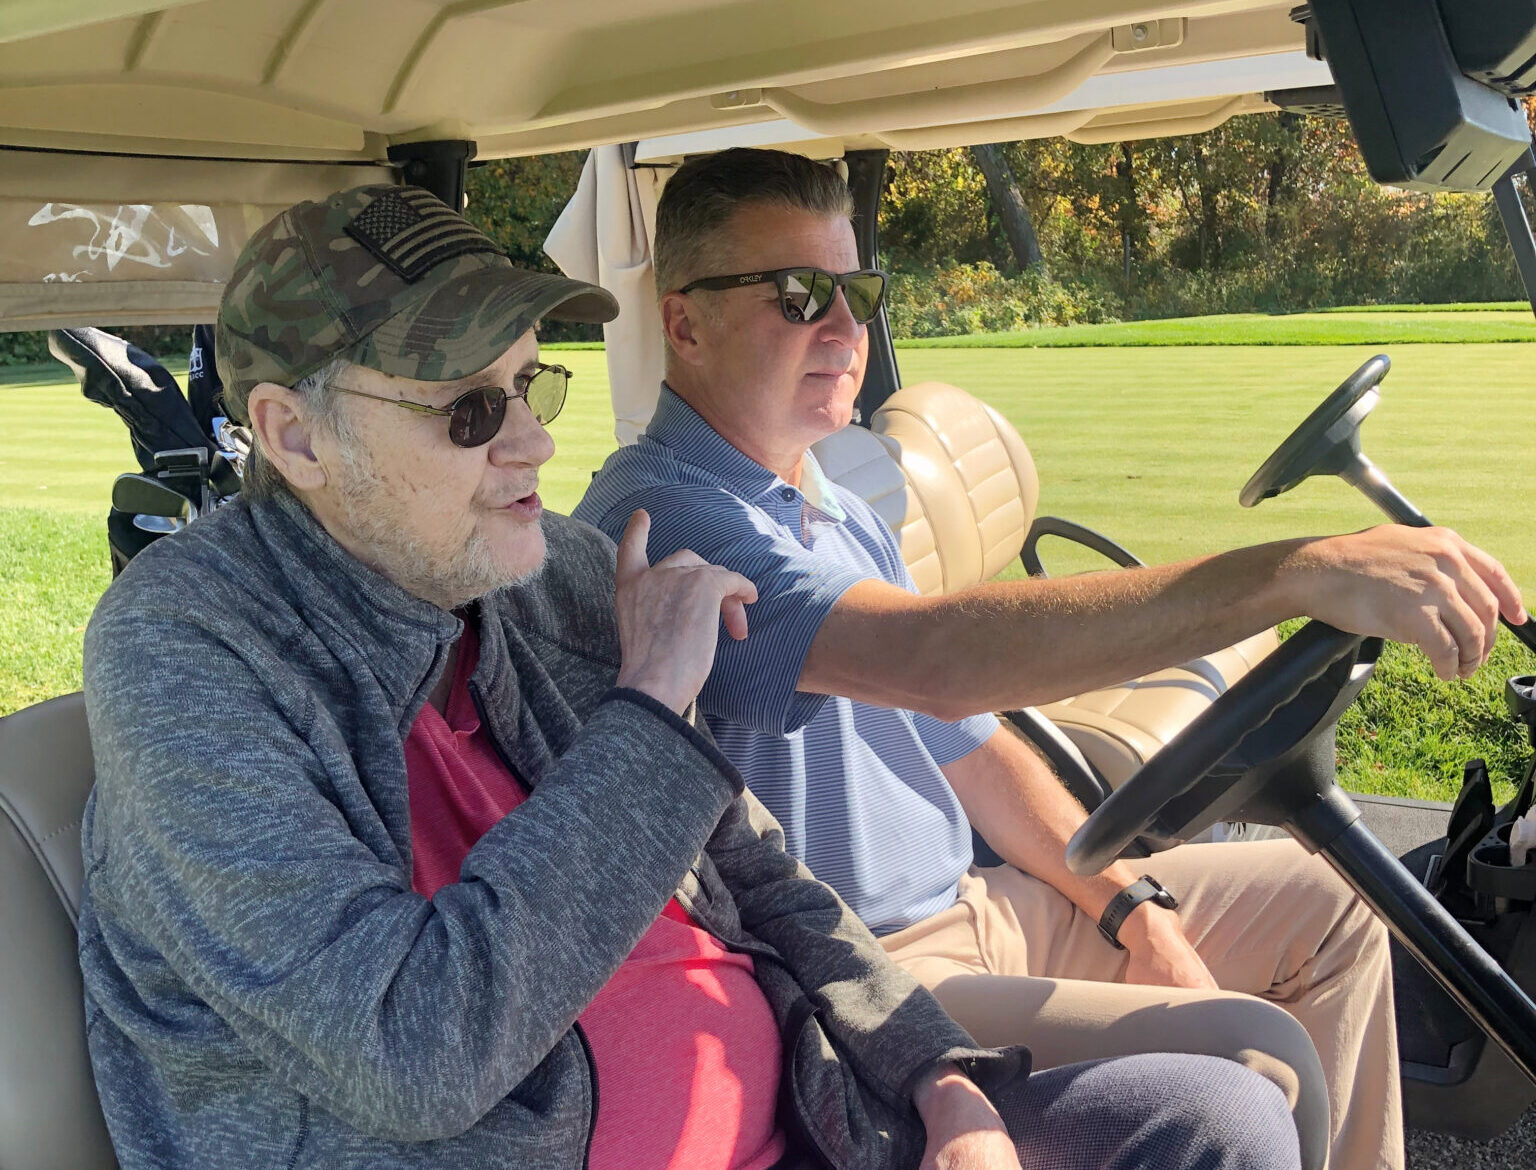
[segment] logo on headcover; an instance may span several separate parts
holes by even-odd
[[[399,276],[412,283],[441,262],[467,253],[482,252],[501,253],[501,249],[465,219],[428,192],[419,188],[400,188],[378,197],[352,219],[345,231]]]

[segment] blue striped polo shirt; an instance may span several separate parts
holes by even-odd
[[[819,625],[848,587],[876,577],[916,592],[892,532],[860,497],[824,479],[809,453],[804,460],[805,494],[730,445],[665,385],[656,412],[640,441],[611,455],[573,514],[618,539],[634,509],[644,508],[653,518],[647,553],[653,562],[683,547],[754,580],[760,599],[748,608],[749,637],[740,643],[721,632],[715,665],[698,701],[720,746],[785,830],[787,849],[836,890],[876,933],[890,933],[948,907],[972,858],[969,821],[939,768],[972,752],[998,728],[991,714],[949,723],[915,712],[802,692],[795,687]]]

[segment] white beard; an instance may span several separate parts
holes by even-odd
[[[364,550],[364,561],[408,591],[450,612],[500,587],[536,574],[543,565],[538,563],[524,573],[512,573],[500,564],[491,543],[476,530],[458,553],[447,560],[423,546],[419,539],[407,534],[391,521],[389,510],[380,505],[390,499],[386,482],[360,443],[348,443],[345,436],[339,436],[338,450],[346,470],[344,479],[337,484],[337,502],[355,547]]]

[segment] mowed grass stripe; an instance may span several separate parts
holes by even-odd
[[[0,714],[80,688],[83,637],[87,619],[110,578],[103,520],[73,511],[36,508],[0,507]]]
[[[911,339],[896,342],[898,349],[1142,347],[1189,346],[1284,346],[1499,343],[1536,341],[1536,316],[1530,308],[1493,311],[1480,307],[1457,311],[1404,307],[1386,312],[1368,309],[1280,315],[1240,314],[1121,323],[1079,325],[954,337]]]
[[[1098,528],[1150,561],[1165,561],[1267,540],[1364,528],[1384,519],[1359,493],[1332,477],[1309,480],[1293,491],[1248,510],[1237,505],[1238,491],[1267,455],[1342,380],[1380,349],[1323,347],[1284,350],[1230,349],[915,351],[899,355],[905,384],[936,380],[961,386],[995,407],[1019,429],[1036,460],[1041,486],[1039,510]],[[1501,557],[1528,591],[1536,595],[1536,544],[1531,535],[1530,504],[1536,497],[1536,448],[1531,389],[1536,377],[1536,346],[1390,346],[1393,368],[1382,384],[1382,400],[1362,428],[1364,450],[1433,521],[1453,526]],[[1090,560],[1070,560],[1062,549],[1045,560],[1069,570],[1099,566]]]

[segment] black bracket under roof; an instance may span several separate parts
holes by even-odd
[[[465,192],[468,164],[476,155],[476,143],[468,140],[428,140],[394,145],[388,148],[388,160],[400,169],[403,180],[408,184],[426,188],[458,213],[465,209]]]

